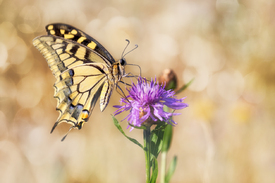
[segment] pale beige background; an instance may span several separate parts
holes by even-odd
[[[114,58],[119,59],[126,44],[125,39],[131,40],[130,48],[136,44],[140,47],[126,56],[127,62],[141,65],[143,77],[156,77],[166,68],[174,69],[178,76],[179,84],[182,85],[195,77],[194,83],[183,93],[177,97],[187,96],[185,101],[191,106],[179,112],[183,114],[174,118],[179,123],[174,129],[174,136],[171,150],[168,155],[168,163],[174,155],[178,155],[178,165],[171,183],[275,183],[275,125],[274,121],[275,35],[275,4],[273,0],[260,1],[256,0],[157,0],[120,0],[116,1],[52,0],[0,0],[0,182],[19,183],[82,183],[88,182],[103,183],[107,182],[116,183],[141,183],[145,181],[145,165],[143,151],[123,137],[113,124],[110,116],[115,110],[112,106],[118,104],[119,96],[115,91],[109,105],[102,114],[97,103],[91,118],[81,131],[73,130],[64,142],[59,142],[69,127],[65,124],[59,126],[53,134],[49,133],[59,113],[55,110],[56,102],[53,96],[54,79],[44,58],[32,45],[32,39],[45,33],[44,26],[50,23],[61,22],[70,24],[84,31],[95,38],[107,48]],[[127,134],[142,141],[142,132],[137,130],[130,132],[126,130],[127,122],[121,123]],[[126,71],[136,73],[139,69],[129,66]],[[126,113],[117,117],[123,119]]]

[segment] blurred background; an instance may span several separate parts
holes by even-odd
[[[96,39],[112,54],[115,59],[119,59],[126,44],[125,38],[131,41],[129,49],[138,44],[139,48],[127,55],[127,62],[140,65],[142,69],[142,75],[148,78],[159,76],[163,70],[169,68],[175,70],[180,87],[195,77],[191,86],[177,97],[181,98],[187,96],[185,100],[190,106],[180,111],[181,115],[174,118],[178,124],[174,129],[174,136],[171,149],[168,154],[168,165],[175,154],[178,158],[178,164],[174,175],[171,180],[172,183],[275,183],[275,124],[274,119],[275,61],[275,2],[271,0],[168,0],[151,1],[145,0],[107,0],[99,1],[47,0],[0,0],[0,182],[6,183],[50,183],[83,183],[88,182],[103,183],[107,182],[118,183],[124,182],[139,183],[145,182],[145,168],[144,153],[140,148],[123,137],[113,124],[111,114],[116,110],[111,106],[119,104],[120,95],[114,92],[109,105],[102,114],[97,103],[89,122],[79,131],[73,129],[64,142],[59,142],[70,126],[66,124],[59,125],[53,134],[49,133],[58,116],[56,101],[53,97],[55,80],[44,58],[32,45],[32,41],[36,36],[45,35],[45,26],[50,23],[60,22],[70,24],[82,30]],[[142,132],[138,130],[126,131],[127,121],[120,123],[128,135],[142,141]],[[126,71],[139,74],[138,67],[128,66]],[[118,115],[119,120],[123,119],[127,114]]]

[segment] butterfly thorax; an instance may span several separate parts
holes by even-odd
[[[109,72],[113,74],[110,74],[110,78],[111,76],[113,81],[116,85],[118,83],[125,74],[125,70],[126,60],[123,58],[119,60],[112,65],[111,72]]]

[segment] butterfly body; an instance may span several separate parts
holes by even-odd
[[[57,105],[56,110],[58,110],[60,114],[52,130],[52,132],[59,123],[66,122],[71,124],[73,128],[81,129],[84,123],[87,122],[98,99],[100,104],[100,110],[103,111],[106,107],[108,105],[111,94],[114,89],[125,75],[125,68],[126,62],[124,58],[117,61],[115,61],[109,52],[98,42],[96,40],[80,30],[72,26],[64,24],[51,24],[46,26],[47,35],[37,37],[33,41],[34,46],[40,51],[47,61],[52,72],[56,79],[54,86],[55,89],[54,96],[57,100]]]

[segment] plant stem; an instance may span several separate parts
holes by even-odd
[[[150,183],[151,175],[151,162],[150,164],[151,156],[151,133],[150,126],[147,126],[145,130],[143,131],[144,141],[145,160],[146,164],[146,183]]]
[[[165,173],[166,167],[166,161],[167,151],[165,151],[161,153],[161,168],[160,172],[161,170],[160,177],[161,175],[160,179],[160,183],[165,183],[165,177],[166,171]]]

